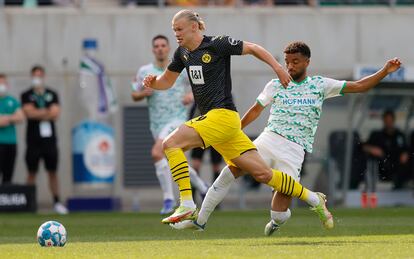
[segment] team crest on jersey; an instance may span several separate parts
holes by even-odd
[[[230,37],[228,37],[228,41],[230,44],[230,45],[234,46],[238,44],[239,42],[239,40],[234,39]]]
[[[45,100],[48,102],[52,101],[53,96],[52,95],[48,93],[48,94],[45,95]]]
[[[202,57],[202,61],[205,63],[210,63],[211,61],[211,55],[207,53],[205,53]]]

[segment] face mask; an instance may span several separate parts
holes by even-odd
[[[42,86],[43,84],[43,79],[39,77],[33,77],[32,80],[32,86],[37,87]]]
[[[4,84],[0,84],[0,95],[5,95],[7,93],[8,89],[6,85]]]

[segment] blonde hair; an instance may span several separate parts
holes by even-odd
[[[199,14],[191,10],[187,10],[185,9],[180,11],[174,15],[173,21],[175,21],[182,18],[186,18],[189,21],[193,21],[198,23],[198,26],[199,30],[204,31],[206,28],[205,23],[199,15]]]

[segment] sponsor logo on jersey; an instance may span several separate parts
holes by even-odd
[[[188,57],[185,53],[183,56],[183,58],[187,61],[188,61]]]
[[[282,104],[285,105],[296,105],[298,106],[303,105],[316,105],[316,99],[306,98],[285,98],[282,100]]]
[[[212,62],[211,61],[211,55],[207,53],[205,53],[202,57],[202,61],[207,64],[208,63]]]
[[[193,84],[197,85],[201,85],[205,84],[203,73],[203,71],[202,66],[189,66],[189,72],[190,78]]]

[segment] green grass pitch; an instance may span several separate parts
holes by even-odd
[[[271,237],[265,237],[262,233],[270,212],[266,211],[215,212],[212,217],[205,232],[177,231],[159,222],[161,218],[158,214],[106,213],[76,213],[66,216],[22,214],[0,214],[0,258],[146,258],[242,258],[246,257],[263,258],[414,258],[414,209],[403,208],[360,210],[352,209],[338,209],[333,211],[336,225],[334,230],[328,231],[323,230],[316,216],[311,211],[304,209],[294,209],[291,220],[279,232]],[[40,224],[48,220],[56,220],[64,224],[68,232],[68,242],[64,248],[43,248],[38,245],[35,236]]]

